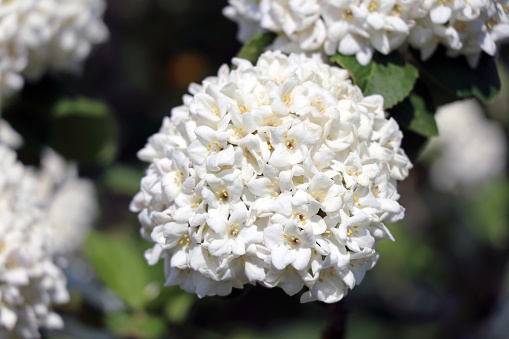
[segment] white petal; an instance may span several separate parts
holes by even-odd
[[[287,247],[286,245],[281,245],[272,250],[271,255],[272,259],[272,263],[276,268],[280,270],[284,269],[287,265],[291,264],[295,261],[297,257],[297,253],[294,252],[296,251],[290,251]]]
[[[433,23],[438,24],[444,24],[450,19],[452,12],[451,8],[441,5],[439,5],[431,9],[430,13],[430,17]]]

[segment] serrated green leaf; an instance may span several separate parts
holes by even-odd
[[[131,314],[124,312],[115,312],[113,313],[106,314],[105,321],[107,328],[116,334],[123,337],[149,339],[161,338],[167,328],[164,321],[162,318],[142,312]]]
[[[355,84],[360,87],[364,95],[369,95],[378,94],[384,96],[384,108],[389,108],[394,106],[408,96],[414,85],[418,77],[418,72],[416,68],[404,60],[396,51],[388,55],[374,54],[372,60],[367,66],[363,66],[358,63],[356,57],[337,54],[331,57],[331,61],[338,63],[341,67],[345,68],[350,74]]]
[[[452,58],[445,56],[445,48],[439,48],[430,59],[421,63],[421,73],[430,78],[437,84],[461,98],[474,96],[485,102],[489,102],[499,93],[501,85],[496,64],[494,58],[484,53],[482,54],[477,68],[473,69],[469,66],[464,56]]]
[[[256,35],[249,40],[241,49],[236,57],[248,60],[252,63],[255,64],[260,56],[268,45],[270,45],[274,40],[277,35],[271,32],[267,32]]]
[[[114,159],[117,148],[117,134],[115,122],[108,106],[101,102],[86,98],[69,99],[62,99],[56,103],[51,112],[50,129],[50,145],[58,152],[67,158],[75,160],[84,165],[105,165],[111,163]]]
[[[143,257],[142,251],[136,251],[136,246],[127,238],[120,239],[104,235],[97,231],[92,231],[87,238],[84,247],[84,252],[96,271],[101,280],[120,298],[130,306],[135,309],[142,309],[150,300],[144,292],[150,281],[150,273],[149,268]]]
[[[434,116],[436,109],[431,95],[423,83],[419,81],[417,81],[409,96],[389,110],[390,115],[401,125],[412,131],[425,136],[430,137],[438,135],[438,130]]]

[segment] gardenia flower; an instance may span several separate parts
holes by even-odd
[[[452,0],[273,0],[229,0],[229,5],[223,11],[225,16],[239,23],[239,40],[245,42],[261,30],[276,32],[278,36],[271,48],[291,52],[299,51],[310,52],[320,50],[331,56],[337,52],[347,55],[355,55],[360,64],[367,65],[370,61],[375,50],[385,55],[407,43],[420,51],[422,60],[428,59],[434,52],[439,44],[444,45],[449,56],[465,55],[471,67],[475,68],[483,51],[490,55],[495,55],[497,42],[509,36],[508,0],[480,0],[474,1]]]
[[[50,226],[48,222],[47,213],[37,202],[36,197],[39,184],[37,175],[33,169],[23,167],[16,159],[15,151],[0,144],[0,301],[0,337],[27,338],[39,338],[38,327],[61,328],[63,323],[59,315],[52,311],[52,305],[67,302],[69,298],[64,274],[54,263],[48,245],[48,235],[47,230]]]
[[[436,119],[440,134],[431,140],[423,156],[431,161],[430,175],[431,181],[436,189],[452,193],[467,194],[473,195],[480,187],[503,173],[507,159],[507,140],[501,127],[494,122],[490,121],[486,118],[482,108],[477,101],[471,99],[448,104],[438,109]]]
[[[292,296],[305,286],[309,290],[301,296],[303,302],[314,300],[336,302],[362,280],[366,271],[374,266],[378,258],[374,248],[381,239],[392,238],[384,223],[402,219],[405,210],[398,202],[397,181],[406,178],[411,163],[400,146],[402,134],[396,121],[385,117],[382,97],[376,95],[364,97],[360,89],[352,84],[346,71],[323,63],[318,55],[294,54],[287,56],[278,51],[263,53],[254,67],[248,60],[233,58],[234,70],[223,64],[216,77],[207,78],[200,84],[192,84],[183,99],[184,105],[172,109],[171,118],[165,118],[159,132],[150,137],[147,144],[137,155],[150,164],[141,182],[141,189],[129,207],[138,214],[141,235],[156,244],[145,255],[150,265],[163,258],[165,262],[166,286],[176,285],[199,296],[230,294],[232,287],[241,288],[247,283],[281,288]]]
[[[62,70],[69,70],[77,68],[80,62],[87,57],[93,44],[104,42],[108,35],[108,31],[101,19],[105,6],[105,0],[75,0],[71,1],[51,0],[14,0],[0,2],[0,99],[18,90],[23,86],[23,77],[33,79],[42,75],[47,69]]]

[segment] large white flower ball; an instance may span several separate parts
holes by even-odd
[[[288,51],[323,51],[330,56],[338,52],[347,55],[355,55],[360,64],[367,65],[371,60],[374,51],[386,54],[408,43],[420,51],[422,60],[429,58],[435,51],[438,45],[444,45],[450,56],[465,55],[471,66],[476,67],[483,51],[490,55],[494,55],[497,48],[496,43],[509,37],[508,0],[480,0],[474,1],[454,0],[269,0],[229,0],[229,4],[223,11],[224,15],[239,24],[238,40],[244,42],[254,35],[263,31],[271,31],[279,34],[272,48]]]
[[[381,239],[392,238],[384,223],[402,219],[405,210],[398,202],[397,181],[406,178],[411,163],[400,146],[402,134],[397,123],[383,112],[383,98],[377,95],[366,97],[351,82],[346,71],[323,63],[318,55],[307,57],[302,54],[285,55],[280,52],[265,52],[255,66],[243,59],[233,58],[234,70],[222,65],[217,75],[189,87],[190,95],[183,96],[184,105],[174,108],[170,118],[165,118],[161,130],[150,138],[147,144],[137,155],[150,164],[141,183],[141,191],[132,199],[131,210],[138,212],[142,236],[156,243],[145,255],[151,265],[164,257],[167,286],[176,285],[199,296],[230,294],[232,287],[241,288],[248,283],[281,288],[291,296],[306,287],[301,301],[318,300],[335,303],[362,280],[366,271],[374,266],[378,258],[374,248]]]

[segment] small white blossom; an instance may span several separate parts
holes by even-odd
[[[475,1],[453,0],[355,0],[351,1],[325,0],[258,0],[229,0],[229,5],[224,10],[224,14],[232,20],[239,23],[239,40],[244,42],[254,35],[263,31],[276,32],[278,36],[271,48],[288,52],[307,52],[322,51],[329,55],[337,53],[348,55],[355,55],[360,64],[367,65],[371,60],[374,50],[385,55],[407,43],[420,51],[422,60],[429,58],[440,44],[445,46],[449,56],[465,55],[471,67],[476,67],[480,56],[483,51],[490,55],[495,55],[497,42],[509,37],[508,14],[508,0],[479,0]]]
[[[150,163],[130,210],[138,212],[142,236],[156,243],[145,255],[150,265],[163,257],[165,261],[166,285],[176,285],[199,296],[229,294],[232,288],[241,288],[248,283],[282,288],[289,294],[295,294],[305,286],[308,290],[302,300],[338,301],[363,278],[365,271],[373,266],[377,257],[374,247],[383,238],[393,239],[383,222],[401,220],[405,211],[398,202],[397,181],[405,178],[411,165],[400,146],[402,134],[395,120],[385,118],[381,96],[363,97],[360,89],[352,84],[346,71],[324,64],[318,55],[308,57],[302,54],[285,55],[280,52],[265,52],[255,65],[244,59],[234,59],[235,71],[222,66],[217,77],[209,77],[200,84],[192,84],[182,106],[173,109],[171,118],[165,118],[160,131],[151,137],[138,156]],[[316,2],[281,2],[280,6],[311,6],[304,8],[292,7],[291,19],[311,14]]]
[[[108,31],[101,19],[105,8],[105,0],[77,0],[71,1],[49,0],[13,0],[0,2],[0,99],[5,97],[21,89],[23,85],[23,77],[30,79],[38,78],[47,70],[73,70],[79,67],[79,63],[87,57],[93,45],[105,41],[108,35]]]
[[[431,140],[423,156],[431,160],[430,177],[435,188],[451,193],[472,195],[482,186],[503,173],[507,159],[507,140],[501,127],[494,122],[487,119],[481,105],[472,99],[452,103],[439,108],[436,115],[437,124],[440,132],[439,136]]]

